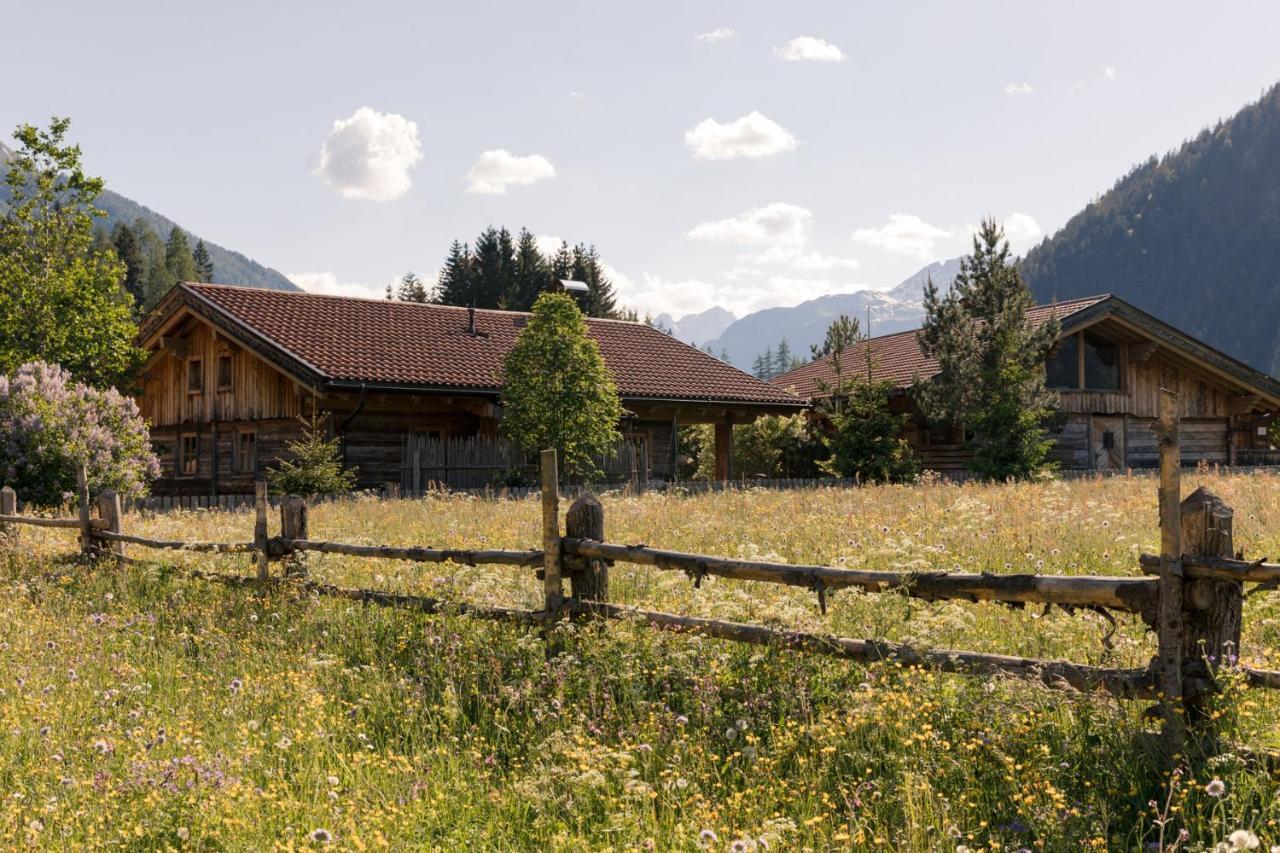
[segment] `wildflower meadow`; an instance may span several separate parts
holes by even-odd
[[[236,589],[182,576],[190,568],[252,574],[251,557],[133,551],[130,564],[79,565],[69,531],[23,528],[20,549],[0,552],[0,846],[156,850],[370,849],[587,850],[1280,850],[1280,783],[1257,754],[1280,743],[1276,698],[1231,682],[1218,705],[1228,746],[1220,756],[1168,772],[1152,757],[1145,703],[1052,691],[1018,681],[971,678],[654,632],[630,623],[567,622],[552,631],[391,610],[309,595],[296,584]],[[1138,574],[1137,554],[1159,550],[1154,481],[1147,476],[1014,485],[936,484],[793,492],[740,491],[694,496],[605,494],[608,539],[678,550],[854,567],[1010,572]],[[823,616],[811,591],[706,578],[698,589],[682,574],[619,564],[612,569],[610,600],[656,608],[940,648],[969,649],[1124,666],[1145,666],[1155,645],[1139,621],[1084,613],[838,592]],[[321,504],[311,511],[312,538],[443,547],[535,548],[541,536],[538,501],[440,497],[388,502],[361,498]],[[311,554],[308,568],[315,579],[479,603],[537,608],[541,590],[530,569],[428,565]],[[1205,484],[1235,508],[1235,543],[1251,557],[1280,553],[1280,475],[1200,472],[1184,488]],[[250,512],[198,511],[128,518],[129,531],[164,538],[244,541],[253,525]],[[1280,592],[1246,599],[1242,660],[1280,669]]]

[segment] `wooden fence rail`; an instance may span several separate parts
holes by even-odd
[[[1035,681],[1051,688],[1106,693],[1121,699],[1155,699],[1164,722],[1163,743],[1168,756],[1183,752],[1189,732],[1211,749],[1216,737],[1207,704],[1217,689],[1218,668],[1238,658],[1244,582],[1258,583],[1261,590],[1280,586],[1280,565],[1232,556],[1231,509],[1202,488],[1181,501],[1178,428],[1171,392],[1162,392],[1162,417],[1155,427],[1161,455],[1159,494],[1162,553],[1138,558],[1144,577],[1059,576],[869,570],[716,557],[606,542],[604,508],[589,494],[578,498],[568,512],[561,532],[556,452],[542,452],[542,548],[537,550],[455,549],[320,541],[309,537],[307,502],[287,495],[279,500],[280,535],[269,536],[267,484],[258,483],[253,538],[247,542],[192,542],[156,539],[123,533],[119,499],[108,491],[97,498],[95,519],[84,470],[80,471],[76,518],[46,518],[19,514],[17,496],[9,486],[0,490],[0,538],[10,549],[19,543],[18,526],[28,525],[79,530],[82,555],[126,560],[126,546],[255,557],[256,577],[187,569],[188,576],[238,586],[270,582],[269,563],[276,560],[309,593],[428,613],[454,613],[527,624],[545,624],[563,617],[633,620],[654,628],[869,662],[886,661],[972,675],[1004,675]],[[993,601],[1012,605],[1036,604],[1137,614],[1156,632],[1157,654],[1145,669],[1102,668],[1070,662],[947,649],[918,649],[881,640],[861,640],[621,606],[608,601],[608,567],[617,561],[688,573],[697,585],[708,575],[742,581],[772,583],[813,590],[824,614],[829,591],[854,588],[871,593],[896,593],[927,600]],[[430,597],[342,587],[306,579],[308,553],[467,565],[505,565],[535,570],[542,583],[543,608],[526,610],[448,603]],[[1280,690],[1280,672],[1240,668],[1247,684]],[[564,579],[572,586],[568,600],[564,593]]]

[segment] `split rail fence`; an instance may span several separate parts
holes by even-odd
[[[107,491],[91,502],[84,472],[80,474],[77,518],[45,518],[17,514],[17,496],[9,486],[0,491],[0,533],[10,548],[19,546],[21,524],[78,530],[81,553],[88,558],[113,557],[124,562],[130,547],[255,556],[256,576],[190,570],[190,576],[238,586],[279,582],[268,572],[272,561],[283,563],[283,574],[313,593],[430,613],[463,613],[478,618],[542,625],[564,618],[598,617],[634,620],[656,629],[691,633],[738,642],[775,646],[869,663],[885,661],[971,675],[1006,675],[1037,681],[1049,688],[1106,693],[1121,699],[1154,700],[1163,722],[1161,745],[1168,756],[1181,754],[1189,739],[1211,749],[1217,742],[1208,705],[1219,686],[1221,667],[1234,665],[1240,650],[1243,585],[1251,582],[1266,590],[1280,587],[1280,564],[1245,560],[1233,552],[1232,509],[1202,487],[1181,501],[1178,426],[1173,393],[1164,391],[1156,430],[1160,453],[1159,494],[1161,554],[1139,557],[1144,576],[1119,577],[863,570],[726,558],[606,542],[603,506],[591,495],[580,496],[569,508],[561,531],[556,452],[544,451],[541,458],[542,548],[524,551],[450,549],[332,542],[310,539],[306,501],[293,495],[280,499],[280,534],[269,536],[267,484],[258,483],[253,539],[245,542],[193,542],[160,540],[124,533],[119,497]],[[812,589],[824,615],[829,592],[850,588],[936,600],[992,601],[1013,605],[1055,605],[1064,609],[1137,614],[1156,634],[1157,654],[1146,667],[1125,669],[961,650],[916,648],[886,641],[857,639],[650,610],[608,601],[609,567],[619,561],[688,574],[697,585],[708,576]],[[319,583],[307,577],[306,554],[313,552],[429,563],[508,565],[533,570],[542,584],[543,608],[532,610],[450,603],[429,597]],[[1252,687],[1280,688],[1280,672],[1241,667],[1237,670]]]

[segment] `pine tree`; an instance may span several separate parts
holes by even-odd
[[[477,238],[474,250],[472,289],[476,307],[485,308],[505,308],[505,299],[512,293],[514,282],[514,269],[515,265],[514,246],[509,231],[489,226]]]
[[[424,283],[411,271],[402,276],[396,292],[396,298],[400,301],[422,303],[430,301],[428,292]]]
[[[1060,334],[1056,319],[1036,326],[1026,316],[1035,301],[1011,261],[1008,244],[1000,227],[988,218],[973,239],[973,254],[964,260],[950,293],[943,297],[931,280],[925,289],[926,320],[918,338],[925,354],[938,360],[938,374],[915,388],[915,397],[927,419],[964,426],[972,434],[973,470],[992,479],[1028,478],[1048,468],[1047,455],[1052,443],[1045,428],[1055,409],[1056,395],[1046,388],[1044,367],[1049,352]]]
[[[551,288],[551,271],[548,261],[540,254],[535,237],[526,229],[522,228],[519,233],[516,250],[514,277],[514,293],[511,299],[511,306],[514,310],[529,311],[538,296]]]
[[[156,231],[139,217],[133,225],[134,234],[138,235],[146,259],[145,264],[146,274],[144,310],[148,310],[156,304],[172,286],[174,282],[170,279],[166,263],[166,246],[164,241]]]
[[[467,244],[454,239],[443,267],[439,273],[435,299],[440,304],[459,306],[469,306],[473,303],[472,284],[474,273],[474,259]]]
[[[784,337],[780,342],[775,353],[775,375],[780,375],[798,366],[798,360],[794,357],[787,341]]]
[[[280,462],[266,474],[273,488],[278,494],[289,494],[307,497],[342,494],[351,491],[356,481],[357,469],[344,466],[337,438],[326,438],[326,429],[320,418],[314,415],[309,418],[300,418],[303,434],[301,439],[289,442],[285,446],[294,459]]]
[[[584,308],[586,315],[594,317],[615,317],[617,312],[616,297],[612,283],[604,272],[603,265],[594,246],[587,247],[579,243],[572,251],[572,268],[570,278],[585,283],[588,288]]]
[[[199,239],[192,253],[192,257],[196,275],[196,279],[200,282],[211,282],[213,278],[214,266],[213,261],[202,239]]]
[[[829,325],[823,342],[819,345],[811,345],[811,358],[815,360],[825,357],[838,349],[842,350],[857,341],[861,334],[860,325],[858,320],[842,314]]]
[[[125,265],[126,270],[123,286],[134,298],[135,306],[138,311],[145,310],[147,302],[146,283],[147,261],[143,246],[133,228],[125,223],[117,223],[111,233],[111,243],[117,256]]]
[[[563,241],[550,262],[552,278],[557,281],[573,278],[574,256],[567,243]]]
[[[817,384],[821,392],[821,399],[817,408],[834,418],[843,413],[844,403],[849,395],[849,381],[846,377],[846,355],[857,341],[862,338],[859,321],[846,315],[841,315],[829,325],[823,343],[819,346],[812,346],[811,350],[815,359],[829,357],[834,381],[830,382],[818,378]]]
[[[184,232],[176,226],[171,229],[165,245],[165,265],[170,285],[178,283],[197,280],[197,270],[187,238]]]

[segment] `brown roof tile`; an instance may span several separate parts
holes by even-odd
[[[322,380],[498,391],[504,360],[529,314],[485,309],[476,310],[477,337],[468,331],[468,308],[331,296],[222,285],[186,283],[178,287],[313,370]],[[780,387],[775,387],[643,323],[588,318],[588,327],[624,398],[738,402],[786,407],[803,405],[800,400]]]
[[[865,343],[871,347],[872,379],[876,381],[891,380],[898,387],[909,387],[917,378],[926,379],[938,371],[937,360],[926,357],[918,343],[919,328],[902,332],[870,339]],[[827,356],[771,379],[773,385],[790,391],[805,399],[822,397],[828,393],[823,386],[832,387],[836,382],[831,357]],[[1060,320],[1107,299],[1107,294],[1034,307],[1027,314],[1032,323],[1042,322],[1052,316]],[[860,343],[844,355],[841,371],[847,376],[865,374],[866,358],[864,344]]]

